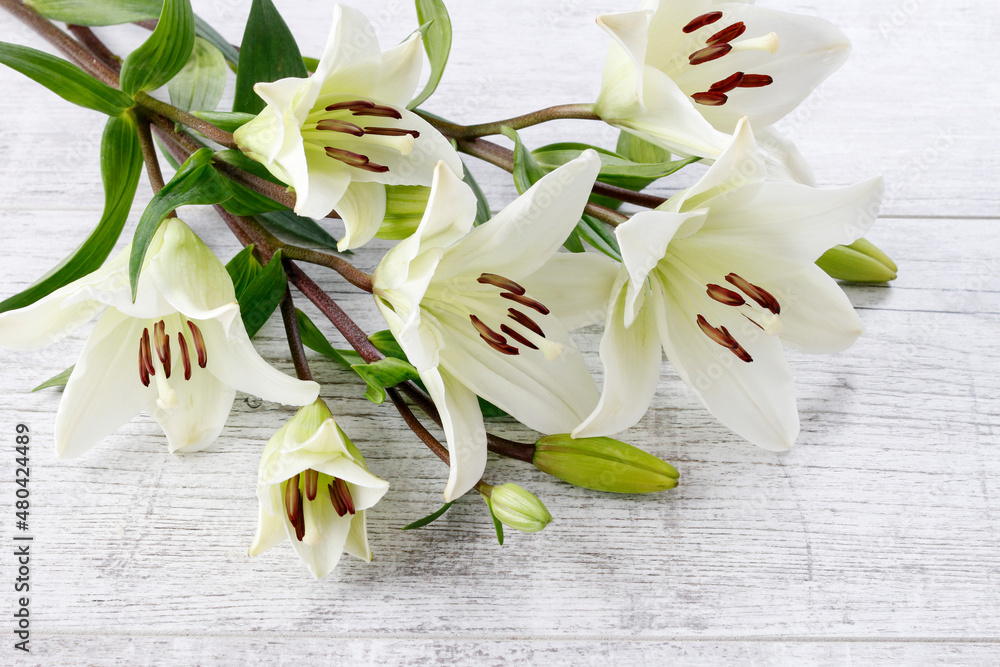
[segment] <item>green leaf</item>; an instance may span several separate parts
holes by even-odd
[[[254,114],[235,112],[205,111],[194,111],[193,115],[209,122],[219,128],[231,133],[236,131],[240,127],[256,117]]]
[[[617,239],[603,222],[589,215],[584,214],[577,226],[576,231],[581,239],[616,261],[622,262],[621,251]]]
[[[476,215],[474,225],[478,226],[489,220],[492,215],[489,203],[483,191],[463,161],[464,170],[462,179],[471,189],[476,197],[477,203]]]
[[[303,57],[303,62],[307,72],[314,72],[318,69],[319,59],[308,57]]]
[[[389,330],[381,330],[368,336],[369,341],[385,356],[403,360],[407,360],[406,354]]]
[[[305,240],[333,250],[337,250],[337,240],[312,219],[300,216],[289,210],[280,210],[259,215],[255,217],[265,228],[279,236],[285,235],[291,237]],[[346,250],[343,254],[352,254]]]
[[[619,134],[616,150],[618,154],[628,160],[638,163],[661,163],[670,161],[671,155],[669,151],[623,130]]]
[[[305,346],[331,359],[346,369],[351,369],[353,363],[347,360],[338,350],[334,349],[327,339],[307,315],[297,308],[296,315],[299,327],[300,335]]]
[[[439,518],[448,511],[455,501],[452,501],[447,503],[438,510],[433,513],[402,528],[402,530],[410,530],[423,527],[431,523]]]
[[[0,302],[0,312],[27,306],[58,289],[98,269],[110,254],[122,231],[134,198],[143,163],[137,135],[134,115],[128,113],[120,117],[113,117],[108,120],[102,137],[101,152],[101,168],[105,197],[104,211],[96,228],[73,254],[29,288],[18,294]]]
[[[120,79],[121,90],[133,98],[137,93],[154,90],[165,84],[183,69],[189,60],[194,46],[195,34],[194,17],[189,0],[165,0],[156,28],[145,42],[127,56],[123,64]]]
[[[264,269],[254,255],[254,245],[250,244],[244,248],[226,264],[226,269],[233,281],[235,294],[238,302],[247,288],[259,274]]]
[[[171,102],[174,106],[187,111],[196,110],[214,110],[219,103],[224,92],[228,72],[223,55],[218,49],[202,38],[196,38],[190,58],[182,70],[167,83]]]
[[[25,0],[24,4],[49,19],[77,25],[92,26],[100,26],[121,24],[158,18],[163,0]]]
[[[249,337],[253,337],[267,321],[280,303],[286,292],[287,280],[281,261],[281,254],[280,249],[237,297],[240,306],[241,316]]]
[[[406,361],[392,357],[388,357],[369,364],[355,364],[351,368],[365,380],[368,385],[365,395],[370,401],[376,404],[384,403],[386,396],[386,389],[406,381],[420,379],[416,368]]]
[[[232,197],[221,204],[226,211],[239,216],[252,216],[277,211],[288,210],[285,206],[263,195],[227,178],[228,185],[232,191]]]
[[[129,268],[129,275],[133,302],[135,298],[139,276],[148,247],[161,223],[170,212],[181,206],[188,205],[208,205],[224,202],[233,195],[225,180],[212,166],[212,151],[208,148],[202,148],[195,152],[183,163],[170,181],[153,197],[143,213],[134,235]]]
[[[428,27],[421,26],[423,44],[431,66],[430,76],[422,91],[409,103],[408,108],[413,110],[429,98],[437,88],[442,76],[449,57],[452,41],[452,27],[450,17],[442,0],[415,0],[418,21],[422,24],[430,23]]]
[[[644,187],[655,180],[672,174],[701,158],[689,158],[666,162],[648,163],[638,163],[606,150],[585,144],[575,143],[555,143],[531,151],[536,161],[546,173],[576,158],[585,150],[592,149],[599,153],[602,164],[598,180],[612,184],[645,182]],[[622,188],[630,185],[621,185]]]
[[[285,77],[306,77],[307,73],[300,51],[290,30],[270,0],[253,0],[240,51],[240,59],[237,75],[233,111],[257,114],[264,109],[265,103],[252,89],[257,82],[272,82]]]
[[[285,185],[275,178],[264,165],[250,158],[241,151],[233,149],[225,149],[215,153],[215,159],[236,167],[261,178],[277,184]]]
[[[513,155],[514,162],[512,174],[515,186],[520,194],[524,194],[531,186],[548,172],[537,162],[532,152],[528,151],[522,142],[517,132],[511,128],[504,126],[501,132],[515,144]]]
[[[49,379],[31,390],[33,393],[47,388],[58,387],[62,387],[66,385],[70,376],[76,366],[70,366],[70,367]]]
[[[234,65],[238,65],[240,55],[238,50],[204,20],[195,14],[195,20],[196,34],[210,43],[218,49],[223,56],[225,60]]]
[[[494,524],[495,529],[498,542],[501,547],[504,543],[504,536],[503,525],[497,517],[493,510],[490,500],[484,497],[485,500]]]
[[[69,102],[113,116],[118,116],[135,104],[132,99],[120,91],[110,87],[92,77],[71,63],[41,51],[18,45],[0,42],[0,62],[36,81]]]

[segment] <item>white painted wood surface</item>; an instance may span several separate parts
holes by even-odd
[[[837,3],[761,0],[766,6],[824,16],[844,28],[855,44],[854,56],[786,126],[813,164],[822,186],[839,186],[882,172],[889,185],[884,217],[870,236],[898,260],[902,274],[891,287],[846,287],[869,329],[855,348],[834,357],[793,356],[804,428],[797,448],[781,457],[754,448],[713,422],[666,366],[653,409],[627,438],[678,465],[681,488],[656,497],[617,497],[568,487],[514,461],[491,462],[489,480],[520,482],[543,498],[557,520],[539,535],[510,534],[504,548],[496,547],[480,501],[470,496],[429,529],[401,533],[399,528],[437,508],[446,470],[404,430],[394,411],[367,403],[348,374],[316,361],[324,395],[391,490],[369,519],[375,563],[345,560],[330,578],[316,583],[285,545],[251,561],[245,554],[257,520],[254,486],[258,453],[288,411],[241,395],[220,442],[208,453],[171,457],[154,422],[141,416],[79,460],[57,461],[50,442],[58,392],[28,393],[31,387],[74,362],[87,331],[34,354],[0,353],[0,554],[0,664],[289,664],[293,662],[619,664],[677,660],[682,664],[996,664],[1000,655],[1000,352],[1000,256],[1000,90],[993,81],[1000,11],[990,0],[843,0]],[[607,41],[592,22],[599,11],[630,9],[626,0],[451,0],[456,37],[449,70],[428,109],[468,122],[501,118],[551,104],[593,100]],[[97,169],[100,115],[72,107],[8,69],[0,69],[0,215],[4,232],[0,278],[4,297],[24,288],[72,250],[99,218],[102,198]],[[32,654],[12,650],[13,427],[20,421],[32,426]],[[325,39],[331,2],[277,1],[307,54],[318,54]],[[415,26],[414,11],[404,0],[354,1],[372,16],[386,44],[403,37]],[[611,144],[615,135],[596,124],[569,122],[523,133],[528,144],[571,139]],[[202,1],[195,8],[237,44],[250,3]],[[370,302],[324,271],[312,272],[369,331],[381,327]],[[209,210],[184,215],[223,258],[238,248]],[[257,339],[259,350],[280,368],[291,371],[278,320],[272,320]],[[506,176],[473,161],[472,168],[497,208],[514,196]],[[0,20],[2,39],[39,46],[39,41],[4,15]],[[117,45],[135,44],[142,31],[125,28],[100,31]],[[374,267],[383,245],[355,256],[364,269]],[[589,331],[581,344],[595,354],[599,331]],[[502,423],[497,431],[527,438],[522,429]],[[665,192],[686,183],[687,175],[662,187]]]

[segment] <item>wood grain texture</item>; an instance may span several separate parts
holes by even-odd
[[[634,664],[675,656],[686,664],[991,664],[1000,652],[1000,455],[1000,288],[1000,193],[1000,88],[982,83],[1000,23],[993,3],[982,0],[947,3],[845,0],[839,3],[769,0],[766,6],[824,16],[844,29],[855,43],[854,56],[786,126],[813,164],[822,186],[841,186],[884,171],[889,186],[885,214],[870,237],[900,264],[900,279],[890,287],[846,287],[869,331],[852,350],[830,357],[791,356],[799,387],[802,435],[794,451],[778,456],[756,449],[715,424],[666,365],[652,411],[626,438],[676,464],[683,478],[677,491],[654,497],[618,497],[569,487],[514,461],[491,461],[489,480],[518,482],[542,497],[557,520],[540,535],[513,534],[498,548],[481,500],[468,496],[429,529],[402,533],[399,528],[439,507],[446,470],[404,430],[393,409],[368,404],[351,376],[317,359],[314,370],[331,405],[376,472],[393,483],[369,519],[375,563],[346,560],[328,579],[316,583],[285,544],[252,561],[245,554],[256,524],[255,477],[260,448],[291,411],[241,394],[219,443],[205,454],[170,456],[156,424],[142,415],[79,460],[57,461],[50,441],[59,392],[29,389],[74,362],[88,329],[40,352],[0,352],[0,436],[8,443],[18,421],[32,426],[32,648],[29,664],[272,664],[349,658],[361,663]],[[597,12],[633,8],[622,0],[563,0],[549,3],[452,0],[456,38],[449,70],[428,108],[467,122],[505,117],[550,104],[589,101],[597,92],[606,41],[592,21]],[[99,218],[102,199],[97,168],[101,116],[72,107],[8,69],[0,69],[0,218],[5,231],[0,276],[4,296],[23,289],[74,248]],[[330,2],[277,2],[307,55],[322,50]],[[402,0],[359,1],[389,45],[415,26],[413,7]],[[323,269],[310,271],[368,331],[383,328],[370,300]],[[573,121],[523,133],[528,144],[581,138],[612,146],[615,135],[598,124]],[[250,3],[205,1],[194,7],[237,44]],[[193,209],[182,215],[224,259],[239,248],[209,210]],[[255,341],[263,356],[292,372],[279,321],[271,320]],[[507,177],[472,161],[470,165],[497,209],[515,196]],[[0,462],[0,509],[13,504],[13,452],[6,444]],[[41,46],[18,25],[0,15],[2,39]],[[137,43],[141,29],[100,29],[118,49]],[[373,268],[387,244],[375,244],[354,257],[362,268]],[[585,330],[579,342],[595,363],[600,331]],[[14,577],[12,558],[0,555],[0,588]],[[529,440],[524,428],[500,422],[497,432]],[[12,523],[0,522],[0,545],[11,544]],[[130,231],[150,190],[143,180]],[[332,331],[300,296],[299,303],[327,333]],[[689,182],[686,174],[659,188],[666,193]],[[0,663],[20,658],[3,642]],[[0,609],[11,611],[15,595],[7,592]]]

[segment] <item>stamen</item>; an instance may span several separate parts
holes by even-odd
[[[534,350],[538,350],[539,348],[525,337],[514,330],[506,324],[501,324],[501,331],[508,335],[523,345]]]
[[[390,171],[387,166],[371,163],[367,156],[337,148],[331,147],[325,147],[325,151],[328,156],[338,160],[350,166],[378,173],[384,173]]]
[[[337,119],[323,119],[317,123],[316,129],[324,131],[333,131],[345,133],[358,137],[364,136],[365,132],[361,127],[351,122]]]
[[[141,344],[140,343],[139,354],[139,370],[140,380],[145,387],[148,387],[150,383],[150,379],[143,359],[142,350]]]
[[[476,280],[481,284],[489,284],[518,295],[524,295],[526,292],[525,288],[513,281],[498,274],[484,273]]]
[[[511,356],[515,356],[519,355],[519,349],[508,344],[499,344],[487,338],[481,334],[481,338],[491,347],[495,350],[503,354]]]
[[[738,343],[725,326],[718,328],[712,327],[704,317],[699,314],[697,319],[697,323],[699,327],[711,340],[733,352],[740,360],[750,364],[753,360],[751,355]]]
[[[319,472],[312,469],[308,469],[303,473],[305,476],[305,491],[307,499],[311,501],[316,499],[318,487]]]
[[[697,93],[691,96],[695,102],[706,106],[723,106],[728,100],[728,96],[724,94],[715,92],[704,92],[700,93]]]
[[[746,26],[744,22],[738,22],[718,32],[710,37],[707,41],[707,45],[712,45],[728,43],[742,35],[746,30]]]
[[[696,31],[701,28],[719,21],[723,16],[723,12],[716,11],[704,14],[697,17],[690,22],[682,29],[684,33],[689,34]]]
[[[371,135],[382,136],[388,136],[397,137],[409,135],[417,139],[421,134],[416,130],[412,130],[399,128],[375,127],[366,127],[364,129],[364,133]]]
[[[191,362],[187,344],[182,332],[178,332],[178,339],[184,370],[184,380],[190,380],[192,371]]]
[[[779,315],[781,310],[780,304],[774,296],[762,288],[751,283],[735,273],[731,273],[726,276],[726,281],[735,286],[756,302],[760,306],[769,310],[775,315]]]
[[[339,517],[344,517],[347,513],[354,515],[356,511],[352,496],[346,483],[342,478],[334,478],[332,483],[328,485],[332,504]]]
[[[713,299],[728,306],[741,306],[746,303],[745,299],[739,294],[735,292],[715,284],[711,284],[707,286],[707,294]]]
[[[299,485],[300,475],[296,474],[295,476],[287,481],[284,496],[284,501],[286,513],[291,524],[295,525],[298,521],[301,506]]]
[[[296,531],[296,539],[301,542],[302,542],[306,532],[305,519],[302,496],[299,493],[298,500],[297,519],[294,526]]]
[[[165,332],[165,324],[162,319],[154,327],[154,339],[158,356],[164,371],[165,378],[169,379],[171,371],[171,353],[169,337]]]
[[[474,327],[485,340],[502,346],[507,344],[507,339],[493,330],[480,320],[477,316],[470,314],[471,321]]]
[[[733,48],[732,44],[725,43],[706,47],[692,53],[689,57],[689,64],[693,66],[716,60],[728,54]]]
[[[200,368],[205,368],[207,365],[207,350],[203,335],[199,328],[195,325],[193,321],[188,320],[187,322],[192,335],[192,341],[198,356],[198,364]]]
[[[399,111],[392,107],[380,105],[372,104],[372,106],[352,110],[354,116],[381,117],[391,118],[399,120],[403,118]]]
[[[326,111],[334,111],[343,110],[358,111],[365,108],[372,108],[376,106],[373,102],[364,100],[355,100],[353,101],[348,101],[332,104],[325,108]]]
[[[761,37],[748,39],[732,44],[735,51],[765,51],[771,54],[776,53],[779,47],[779,40],[776,33],[772,32]]]
[[[521,325],[527,328],[541,337],[544,338],[545,334],[540,326],[524,313],[514,308],[508,309],[509,317]]]
[[[727,93],[740,86],[744,76],[744,72],[736,72],[733,75],[715,83],[711,86],[709,92],[716,93]]]
[[[765,87],[773,83],[773,78],[768,75],[751,74],[747,75],[744,75],[738,87],[747,88],[752,88]]]
[[[500,296],[513,301],[533,309],[543,315],[547,315],[551,312],[548,308],[539,302],[527,296],[509,292],[501,292]]]
[[[152,362],[152,358],[150,346],[150,340],[148,328],[145,328],[140,343],[140,354],[141,362],[144,366],[148,375],[155,376],[155,369]]]

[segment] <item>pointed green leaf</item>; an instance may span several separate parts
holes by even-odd
[[[368,336],[369,341],[385,356],[403,360],[408,360],[401,347],[395,339],[390,330],[381,330]]]
[[[490,515],[493,521],[498,542],[501,547],[504,543],[504,533],[502,524],[494,512],[489,499],[484,496]]]
[[[233,107],[233,111],[257,114],[264,109],[265,103],[252,89],[257,82],[271,82],[288,77],[306,77],[307,73],[300,51],[292,34],[271,0],[253,0],[242,42]]]
[[[148,247],[161,223],[172,210],[184,205],[208,205],[224,202],[233,195],[225,180],[212,166],[212,151],[208,148],[202,148],[194,153],[183,163],[170,181],[153,197],[143,213],[134,235],[129,267],[129,273],[132,296],[134,301],[136,293],[139,276]]]
[[[477,201],[477,207],[474,225],[478,226],[491,219],[492,215],[489,203],[483,191],[463,161],[464,168],[462,180],[472,189]]]
[[[312,219],[300,216],[289,210],[280,210],[272,212],[263,213],[255,217],[263,226],[280,237],[284,235],[312,242],[316,244],[337,251],[337,240]],[[348,250],[341,254],[352,254]]]
[[[235,112],[205,111],[194,111],[193,115],[209,122],[223,130],[232,133],[248,122],[256,117],[254,114]]]
[[[199,16],[195,14],[195,20],[196,34],[207,41],[220,51],[226,61],[235,66],[238,65],[240,52],[213,28]]]
[[[642,182],[646,185],[657,179],[670,175],[700,158],[691,158],[655,163],[638,163],[606,150],[585,144],[567,142],[547,145],[533,151],[532,154],[539,165],[546,173],[576,158],[584,151],[590,149],[596,150],[599,154],[602,164],[598,180],[612,184]],[[620,187],[630,187],[624,184]]]
[[[452,501],[447,503],[438,510],[433,513],[402,528],[402,530],[410,530],[423,527],[431,523],[439,518],[448,511],[455,501]]]
[[[413,109],[417,107],[428,99],[436,89],[441,79],[449,57],[452,41],[452,27],[450,17],[442,0],[415,0],[418,21],[422,24],[431,23],[427,26],[421,25],[422,40],[431,68],[430,76],[422,91],[409,103],[408,108]]]
[[[0,42],[0,62],[36,81],[69,102],[113,116],[118,116],[133,105],[133,100],[123,93],[95,79],[71,63],[41,51],[23,46]]]
[[[307,315],[300,310],[296,309],[296,316],[299,327],[300,335],[305,346],[333,360],[346,369],[350,369],[355,362],[347,360],[339,351],[334,349],[327,339]]]
[[[287,280],[285,272],[281,262],[281,253],[279,249],[268,263],[237,297],[240,306],[241,316],[248,334],[252,338],[268,320],[280,303],[286,292]]]
[[[223,55],[218,49],[202,38],[196,38],[191,55],[187,63],[177,75],[168,82],[168,89],[171,102],[174,106],[187,111],[198,110],[215,110],[224,92],[228,70]]]
[[[581,239],[616,261],[622,261],[621,252],[617,239],[603,222],[589,215],[584,214],[577,226],[576,231]]]
[[[108,120],[102,137],[101,152],[101,168],[105,197],[104,211],[96,228],[73,254],[29,288],[18,294],[0,302],[0,312],[27,306],[58,289],[98,269],[108,257],[121,234],[133,201],[142,167],[142,158],[137,135],[134,115],[130,112],[120,117],[113,117]]]
[[[33,393],[47,388],[58,387],[62,387],[66,385],[70,376],[76,366],[70,366],[70,367],[59,373],[31,390]]]
[[[660,147],[623,130],[620,133],[615,152],[626,159],[638,163],[659,163],[668,162],[672,159],[670,152]]]
[[[184,68],[192,53],[195,37],[194,17],[189,0],[165,0],[156,28],[144,43],[127,56],[123,64],[120,79],[121,90],[131,97],[138,93],[154,90],[165,84]]]
[[[161,10],[162,0],[25,0],[24,4],[49,19],[83,26],[100,26],[121,24],[158,18]]]
[[[226,269],[233,282],[236,296],[238,302],[246,289],[260,273],[264,269],[254,255],[254,245],[250,244],[244,248],[226,264]]]
[[[351,368],[369,384],[364,396],[377,405],[384,402],[386,397],[386,389],[406,381],[419,379],[419,372],[408,362],[392,357],[388,357],[369,364],[355,364]]]

